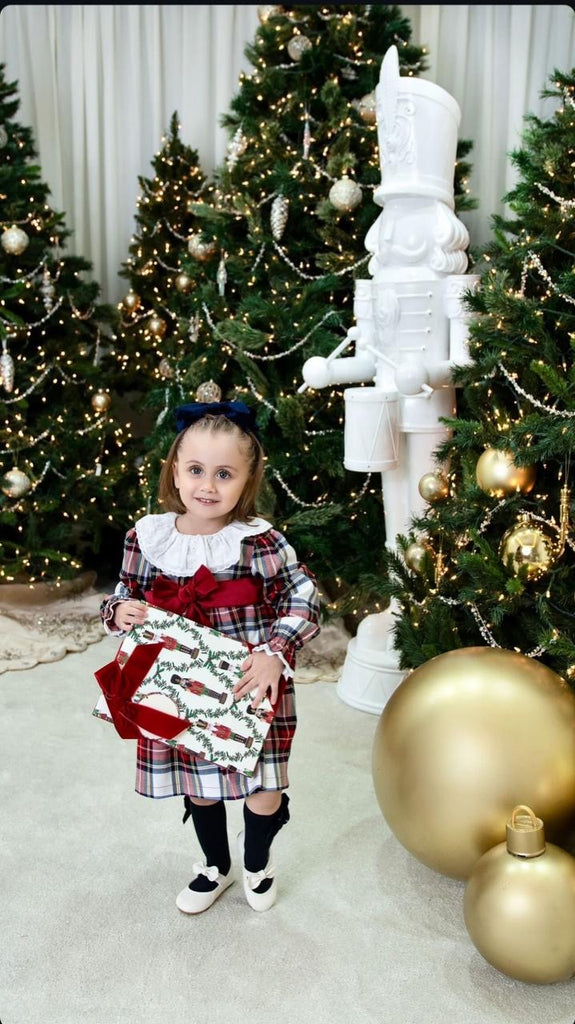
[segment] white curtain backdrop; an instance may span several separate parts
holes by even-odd
[[[8,81],[17,81],[20,106],[16,119],[32,129],[52,207],[65,214],[65,224],[73,232],[66,250],[89,259],[105,300],[117,303],[127,288],[117,272],[127,257],[139,192],[138,175],[151,176],[151,159],[160,148],[173,111],[178,111],[182,141],[197,150],[203,172],[209,175],[224,157],[228,136],[218,123],[237,89],[240,72],[251,68],[243,52],[259,25],[257,5],[22,5],[7,6],[0,12],[0,57]],[[478,209],[463,216],[475,246],[490,238],[490,214],[505,211],[501,199],[516,178],[507,154],[519,145],[526,112],[545,117],[552,115],[554,101],[539,96],[554,70],[570,71],[575,65],[575,14],[568,5],[400,5],[413,28],[412,41],[427,48],[430,67],[422,76],[442,86],[458,101],[462,114],[459,136],[472,141],[470,190],[479,203]]]

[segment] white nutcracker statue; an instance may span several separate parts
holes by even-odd
[[[326,358],[313,356],[304,363],[302,390],[344,383],[374,383],[345,390],[344,466],[351,471],[382,473],[386,545],[396,551],[396,535],[409,533],[412,516],[422,512],[426,504],[419,487],[423,476],[440,470],[433,453],[449,433],[439,419],[455,413],[455,391],[451,378],[453,367],[469,362],[467,340],[469,316],[462,303],[463,294],[477,285],[478,276],[466,274],[469,234],[454,212],[454,175],[460,110],[454,98],[435,83],[411,77],[400,77],[397,48],[393,45],[384,56],[375,97],[381,178],[373,199],[383,210],[366,235],[365,246],[373,255],[367,267],[372,279],[355,280],[354,324],[341,344]],[[366,616],[350,641],[337,691],[342,701],[367,712],[379,713],[404,676],[392,638],[398,609],[392,605],[385,612]],[[355,355],[338,357],[353,342]]]

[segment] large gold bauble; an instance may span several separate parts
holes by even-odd
[[[8,497],[17,499],[23,497],[30,489],[32,485],[29,477],[22,471],[14,467],[3,475],[1,483],[2,492]]]
[[[575,814],[575,695],[562,678],[535,660],[515,652],[488,647],[472,647],[441,654],[413,671],[395,690],[380,716],[374,739],[372,767],[376,795],[385,820],[403,846],[424,864],[445,875],[466,879],[480,856],[503,840],[511,808],[526,801],[545,821],[551,837],[560,835]]]
[[[449,483],[446,477],[440,471],[433,471],[422,476],[419,481],[418,488],[420,494],[422,498],[430,503],[441,501],[448,497],[449,493]]]
[[[527,813],[515,818],[516,807],[507,826],[507,839],[484,854],[474,866],[465,890],[463,907],[465,924],[475,947],[488,962],[505,975],[521,981],[543,984],[569,980],[575,973],[575,859],[558,846],[545,842],[543,823],[528,807],[524,807]],[[529,815],[534,823],[531,828]]]
[[[433,556],[433,550],[430,545],[422,541],[414,541],[406,549],[404,553],[404,559],[408,568],[415,572],[422,572],[426,556],[430,555]]]
[[[476,466],[476,479],[479,487],[488,495],[500,498],[518,492],[525,494],[529,493],[535,484],[536,474],[535,467],[531,466],[520,467],[515,465],[512,452],[503,450],[488,448],[483,453],[478,460]]]
[[[167,328],[167,324],[165,320],[154,313],[147,322],[147,329],[156,337],[163,337]]]
[[[99,413],[105,412],[110,408],[112,400],[109,394],[105,392],[97,392],[92,396],[91,401],[92,408]]]
[[[194,285],[194,281],[188,274],[181,272],[175,277],[175,285],[177,290],[181,293],[186,294],[190,292]]]
[[[133,312],[138,309],[141,303],[141,299],[139,295],[133,291],[131,289],[126,295],[122,301],[122,304],[128,312]]]
[[[549,571],[556,559],[557,533],[553,528],[543,523],[532,522],[525,516],[504,533],[500,546],[500,556],[505,566],[508,567],[510,558],[512,571],[517,574],[521,567],[525,566],[528,579],[535,579]]]

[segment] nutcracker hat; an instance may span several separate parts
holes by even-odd
[[[426,80],[406,76],[400,77],[397,46],[390,46],[382,61],[379,83],[376,88],[376,113],[381,174],[381,183],[374,192],[374,201],[380,205],[392,197],[420,197],[438,199],[454,209],[454,172],[457,143],[457,134],[461,116],[460,108],[454,98],[440,86]]]

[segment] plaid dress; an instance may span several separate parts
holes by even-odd
[[[255,519],[248,525],[235,522],[208,536],[184,535],[177,533],[175,513],[143,516],[126,534],[122,567],[115,591],[100,606],[106,632],[122,637],[126,635],[112,625],[115,604],[124,599],[142,599],[159,576],[176,581],[181,588],[188,584],[201,565],[206,565],[217,581],[254,579],[261,584],[262,600],[259,604],[201,609],[205,624],[226,635],[280,656],[286,667],[281,678],[277,708],[253,776],[249,778],[232,768],[221,768],[190,753],[147,738],[137,739],[136,792],[154,798],[183,795],[212,799],[240,799],[258,790],[280,790],[288,787],[287,764],[296,725],[295,695],[293,677],[296,650],[319,633],[319,596],[315,580],[307,567],[298,561],[294,550],[284,536],[263,519]]]

